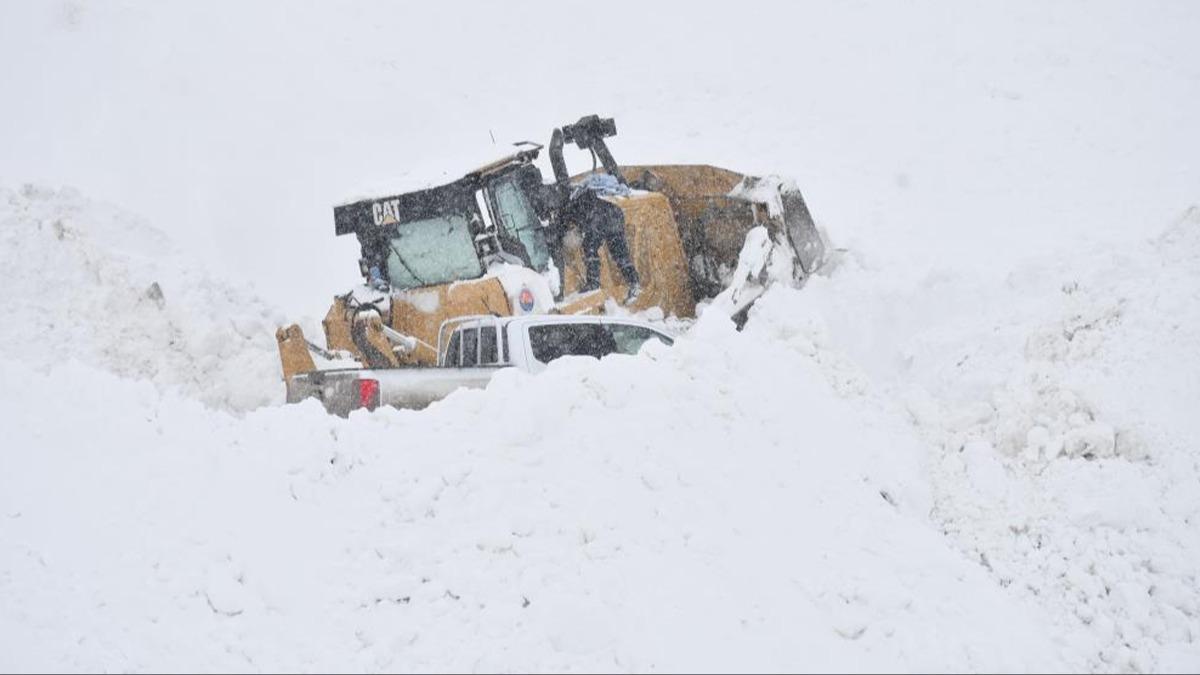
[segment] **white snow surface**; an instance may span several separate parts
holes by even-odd
[[[215,366],[179,352],[177,324],[197,327],[242,374],[273,380],[274,353],[235,327],[264,321],[261,305],[194,272],[185,298],[223,316],[172,315],[140,293],[171,247],[160,232],[77,194],[28,188],[6,194],[6,280],[6,326],[27,318],[84,326],[41,344],[16,331],[3,344],[5,470],[0,476],[0,630],[9,644],[0,657],[3,670],[150,670],[223,669],[508,670],[1188,670],[1198,660],[1196,418],[1188,413],[1200,393],[1193,350],[1200,325],[1200,218],[1193,209],[1161,234],[1118,256],[1098,251],[1034,262],[1000,288],[934,275],[909,289],[855,256],[800,290],[776,287],[758,302],[743,333],[717,312],[708,312],[672,347],[648,348],[640,356],[561,360],[539,377],[506,370],[484,391],[462,391],[422,412],[384,410],[338,420],[315,403],[259,408],[241,378],[200,380]],[[38,269],[72,284],[62,304],[27,297],[18,280]]]
[[[16,190],[0,187],[0,267],[3,277],[5,311],[0,333],[5,355],[44,371],[73,359],[127,377],[141,378],[175,388],[211,405],[239,411],[283,400],[273,331],[285,318],[244,289],[215,280],[177,250],[168,237],[139,218],[109,206],[86,200],[75,191],[26,185]]]
[[[10,2],[0,8],[0,72],[7,96],[0,120],[0,488],[0,671],[467,671],[1200,671],[1200,190],[1198,9],[1189,3],[805,4],[745,9],[739,17],[692,3],[611,9],[616,21],[596,20],[595,6],[449,9],[410,5],[202,5]],[[316,314],[356,279],[352,241],[332,240],[328,206],[351,184],[441,183],[488,158],[478,145],[494,128],[501,144],[591,112],[617,115],[619,162],[710,162],[758,174],[795,174],[818,221],[846,251],[802,289],[775,287],[759,299],[741,333],[716,311],[692,323],[643,311],[682,333],[672,348],[653,344],[636,357],[559,360],[538,377],[503,371],[485,391],[460,391],[427,409],[329,417],[316,401],[284,406],[273,329],[296,318],[317,338]],[[613,50],[578,49],[588,36],[616,41]],[[497,30],[529,36],[497,45]],[[433,49],[452,37],[462,54]]]

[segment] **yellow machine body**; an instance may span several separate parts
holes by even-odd
[[[651,165],[620,167],[625,180],[642,187],[626,197],[604,197],[623,209],[630,252],[641,279],[642,293],[628,309],[634,312],[657,306],[667,315],[694,317],[697,301],[719,292],[719,276],[735,266],[746,234],[758,224],[776,230],[784,225],[781,215],[772,216],[768,204],[730,196],[744,175],[712,166]],[[366,367],[385,367],[411,364],[436,365],[439,331],[444,321],[460,316],[481,314],[512,315],[514,309],[499,279],[487,276],[396,292],[391,297],[389,312],[364,316],[343,297],[336,298],[323,322],[327,350],[347,352]],[[601,250],[600,290],[580,295],[585,273],[580,237],[568,236],[563,243],[563,300],[550,311],[566,313],[600,312],[610,299],[624,299],[627,289],[605,246]],[[297,326],[288,326],[277,333],[285,378],[315,368],[312,358],[304,350],[306,343]],[[398,354],[385,335],[381,314],[386,314],[389,329],[415,339],[416,347]],[[696,272],[694,257],[700,255],[712,269],[707,277]]]

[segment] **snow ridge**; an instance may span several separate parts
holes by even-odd
[[[0,325],[0,355],[44,369],[74,359],[111,371],[120,376],[147,379],[163,387],[176,388],[212,406],[239,412],[282,400],[273,332],[282,319],[245,289],[236,289],[213,279],[193,265],[161,232],[120,210],[88,200],[75,191],[26,185],[16,191],[0,187],[0,284],[4,289],[4,320]]]

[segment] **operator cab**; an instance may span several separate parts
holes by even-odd
[[[368,284],[397,291],[480,278],[494,262],[515,263],[545,274],[553,264],[561,269],[561,261],[553,261],[547,234],[555,211],[567,204],[571,191],[562,152],[564,141],[589,151],[603,163],[605,171],[625,183],[603,139],[616,133],[615,122],[592,115],[554,131],[549,154],[556,181],[547,185],[534,162],[544,146],[529,142],[518,143],[515,153],[482,166],[450,184],[389,197],[363,200],[334,207],[336,235],[355,234],[361,246],[360,270]]]
[[[542,186],[541,172],[532,163],[537,147],[490,164],[450,184],[396,196],[352,203],[335,208],[336,234],[355,234],[362,250],[360,269],[368,283],[381,282],[398,291],[481,277],[493,262],[508,262],[545,272],[551,264],[542,221],[530,196],[530,186]]]

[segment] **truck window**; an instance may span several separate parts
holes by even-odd
[[[673,344],[671,339],[655,331],[645,327],[625,324],[610,324],[609,327],[615,343],[616,352],[624,354],[636,355],[644,343],[652,339],[658,340],[668,345]]]
[[[497,331],[495,326],[485,326],[481,328],[480,337],[480,365],[497,363]]]
[[[460,352],[461,339],[460,335],[460,331],[454,331],[449,339],[444,360],[444,365],[454,367],[459,366],[461,361]]]
[[[544,364],[566,355],[590,356],[600,358],[616,351],[616,344],[607,326],[599,323],[568,323],[562,324],[536,325],[529,328],[530,345],[535,358]]]
[[[462,353],[462,366],[466,367],[478,365],[479,328],[468,328],[461,331],[463,348]]]

